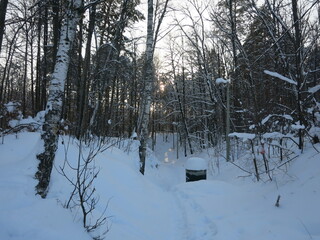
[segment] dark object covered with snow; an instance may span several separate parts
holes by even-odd
[[[196,157],[192,157],[187,160],[186,167],[186,182],[196,181],[201,180],[206,180],[207,178],[207,161],[204,159]]]

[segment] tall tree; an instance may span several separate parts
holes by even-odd
[[[304,124],[304,117],[302,111],[301,92],[303,84],[304,77],[303,76],[303,62],[302,58],[303,56],[302,52],[304,47],[303,44],[301,33],[301,17],[299,17],[298,8],[298,4],[297,0],[292,0],[293,26],[294,24],[294,41],[295,63],[295,68],[296,84],[297,110],[297,116],[300,125]],[[298,129],[299,143],[299,149],[303,150],[303,133],[302,129]]]
[[[49,94],[46,109],[45,124],[44,122],[42,138],[44,142],[44,152],[38,155],[37,157],[40,161],[36,175],[36,177],[39,181],[36,187],[37,194],[38,194],[43,198],[45,198],[48,192],[48,188],[55,155],[58,145],[58,139],[62,110],[62,106],[64,91],[64,87],[67,75],[70,59],[69,53],[72,44],[75,38],[78,23],[83,11],[83,4],[81,0],[69,0],[67,3],[67,13],[61,28],[60,37],[54,70],[51,79],[49,89]]]
[[[155,23],[154,18],[154,11],[153,0],[148,0],[147,28],[147,36],[146,43],[144,77],[144,89],[143,93],[138,126],[139,128],[140,148],[139,146],[140,168],[140,172],[144,175],[145,168],[145,164],[147,148],[147,141],[149,137],[149,127],[150,109],[152,102],[154,83],[154,66],[153,62],[154,52],[156,44],[156,40],[158,36],[160,28],[167,10],[169,0],[165,0],[163,8],[159,12],[159,17],[157,23]],[[159,6],[159,1],[157,1],[157,10]]]
[[[5,19],[6,13],[8,2],[8,0],[1,0],[0,3],[0,51],[1,53],[1,49],[3,37],[5,24]]]
[[[153,9],[153,0],[148,0],[148,6],[147,29],[147,35],[145,57],[145,73],[144,92],[142,106],[140,116],[141,114],[140,138],[139,156],[140,158],[140,171],[143,175],[145,170],[145,165],[147,146],[147,142],[149,135],[149,123],[150,109],[152,101],[152,93],[154,82],[153,56],[154,34],[153,36],[154,31],[153,26],[153,18],[154,14]]]

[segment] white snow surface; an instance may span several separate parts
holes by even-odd
[[[3,105],[7,108],[6,109],[9,113],[13,113],[17,108],[19,105],[20,107],[20,104],[16,102],[10,102],[6,104]]]
[[[13,119],[9,121],[8,125],[12,128],[16,127],[20,125],[36,124],[40,125],[39,126],[43,124],[45,119],[45,111],[39,111],[36,116],[33,118],[30,116],[23,118],[22,114],[18,119]]]
[[[264,133],[263,136],[264,139],[272,139],[281,138],[285,136],[285,135],[279,132],[271,132],[269,133]]]
[[[292,79],[286,77],[276,72],[268,71],[269,70],[264,70],[264,73],[268,75],[272,76],[284,81],[294,85],[297,85],[297,82]]]
[[[226,84],[230,83],[230,80],[228,80],[221,78],[217,78],[216,80],[216,84],[219,84],[217,85],[222,84]]]
[[[244,140],[248,139],[251,140],[255,138],[255,134],[248,133],[244,133],[234,132],[232,133],[231,134],[230,132],[229,137],[236,137],[242,139],[246,139]]]
[[[191,170],[206,170],[208,167],[208,161],[202,158],[196,157],[192,157],[188,159],[186,163],[186,169]]]
[[[273,181],[256,183],[250,178],[238,177],[244,175],[242,171],[221,159],[219,163],[219,171],[215,164],[208,176],[208,180],[185,183],[185,170],[187,158],[179,151],[179,160],[171,137],[162,139],[159,135],[154,153],[149,152],[149,158],[158,161],[157,167],[147,164],[146,175],[142,176],[138,170],[138,143],[132,139],[126,153],[114,145],[96,157],[95,163],[100,169],[99,177],[94,182],[96,190],[100,197],[96,215],[100,214],[108,204],[106,214],[109,224],[109,230],[104,239],[117,240],[270,240],[300,240],[307,239],[320,240],[320,156],[313,147],[308,147],[299,157],[287,164],[287,171],[282,175],[273,176]],[[0,145],[0,240],[44,240],[68,240],[72,239],[83,240],[93,239],[82,228],[79,211],[71,211],[62,207],[70,195],[72,186],[57,172],[66,155],[71,163],[76,161],[78,153],[77,142],[67,137],[61,138],[52,175],[49,194],[45,200],[35,194],[34,187],[36,183],[34,176],[38,162],[35,155],[43,149],[39,133],[20,133],[16,135],[5,136],[4,143]],[[193,156],[205,159],[210,162],[211,157],[204,153]],[[278,195],[281,195],[279,208],[274,206]],[[319,143],[316,148],[320,148]],[[66,154],[64,149],[68,149]]]
[[[293,124],[292,123],[291,128],[295,130],[305,129],[305,126],[303,125],[297,124]]]
[[[308,90],[309,93],[313,93],[313,94],[320,90],[320,85],[317,85],[309,89]]]
[[[293,119],[291,115],[283,114],[284,115],[271,114],[269,115],[262,120],[261,123],[263,125],[267,122],[268,122],[270,118],[275,116],[278,117],[282,117],[288,120],[292,121]]]

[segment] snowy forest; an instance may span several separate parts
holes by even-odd
[[[314,0],[80,0],[0,0],[0,179],[1,185],[0,212],[6,212],[0,219],[0,239],[83,239],[144,240],[274,239],[285,240],[320,239],[320,208],[316,203],[320,198],[320,158],[320,0]],[[185,185],[185,169],[189,157],[206,159],[207,181],[199,181]],[[296,191],[302,182],[309,187],[285,208],[281,210],[282,196]],[[305,199],[312,199],[301,217],[290,217],[286,215],[304,203]],[[48,208],[57,209],[48,212],[56,222],[63,221],[52,229],[43,213]],[[224,212],[217,206],[234,198],[241,199]],[[263,217],[266,229],[258,224],[248,230],[245,226]],[[21,213],[29,216],[17,221],[19,214],[13,211],[18,206],[24,206]],[[233,214],[250,215],[248,220],[228,217]],[[113,196],[119,196],[116,207],[112,210]],[[20,196],[26,199],[28,206],[21,200],[9,201]],[[32,231],[37,225],[43,228],[37,234]],[[17,227],[25,218],[29,225]],[[235,178],[245,186],[239,190]],[[221,218],[212,216],[211,210],[219,213]],[[109,219],[111,211],[118,220]],[[173,215],[172,223],[163,224]],[[256,200],[253,190],[261,197]],[[266,202],[271,205],[270,209],[264,207]],[[264,188],[257,184],[271,184]],[[131,203],[122,199],[132,198]],[[215,203],[215,210],[208,202]],[[34,218],[43,219],[34,223]],[[286,190],[280,194],[281,187]],[[248,205],[241,205],[242,200]]]

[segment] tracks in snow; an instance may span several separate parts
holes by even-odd
[[[196,195],[190,192],[184,190],[184,185],[189,183],[180,184],[185,181],[185,171],[183,165],[176,159],[173,151],[170,148],[168,151],[164,151],[164,157],[161,151],[160,154],[160,158],[163,158],[163,163],[159,165],[157,176],[154,180],[166,190],[173,198],[173,204],[172,214],[173,216],[172,223],[175,229],[175,233],[172,239],[177,240],[214,240],[217,230],[216,224],[208,217],[208,214],[202,206],[196,200]],[[162,150],[166,148],[166,146],[162,146]]]
[[[181,190],[176,187],[172,188],[172,193],[175,199],[180,212],[181,212],[181,219],[178,225],[178,231],[180,231],[180,240],[213,240],[215,235],[217,234],[217,229],[216,225],[212,222],[203,208],[194,200],[193,196]]]

